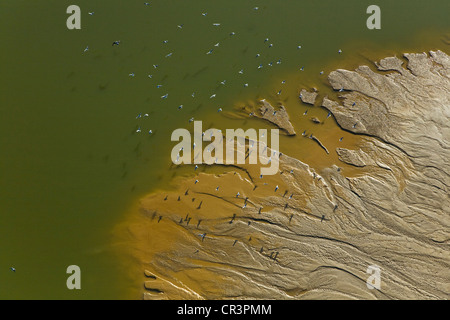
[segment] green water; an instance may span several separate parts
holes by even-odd
[[[363,60],[375,52],[366,48],[376,48],[380,54],[405,50],[448,49],[439,39],[439,32],[449,32],[449,1],[376,1],[382,11],[382,29],[370,31],[366,27],[366,9],[373,1],[348,0],[344,1],[253,1],[171,0],[151,1],[147,7],[142,0],[112,1],[1,0],[0,8],[0,299],[109,299],[134,298],[132,283],[118,262],[121,258],[115,253],[113,228],[138,199],[152,190],[166,187],[175,173],[170,167],[171,133],[175,128],[190,126],[188,119],[204,120],[205,125],[221,128],[250,126],[257,123],[229,119],[217,111],[220,106],[226,112],[240,103],[264,97],[275,100],[295,101],[299,85],[321,87],[326,80],[318,72],[340,65],[344,67]],[[81,267],[81,290],[68,290],[66,286],[66,267],[73,264]],[[76,3],[81,9],[81,30],[67,30],[66,7]],[[299,82],[287,87],[280,96],[275,95],[285,77]],[[417,38],[425,30],[431,37]],[[136,118],[139,113],[148,113],[149,117]],[[114,40],[121,40],[120,46],[111,46]]]

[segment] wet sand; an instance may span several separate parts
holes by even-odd
[[[447,245],[449,217],[448,206],[448,135],[448,82],[449,58],[442,51],[423,55],[405,55],[405,59],[392,58],[379,60],[377,73],[362,66],[354,72],[339,70],[329,74],[328,79],[336,92],[343,88],[344,92],[317,99],[318,106],[297,108],[283,102],[296,134],[282,121],[276,123],[288,132],[281,140],[280,172],[276,175],[259,178],[259,166],[242,165],[231,167],[213,165],[208,173],[195,172],[195,176],[176,178],[176,191],[153,193],[141,200],[138,211],[122,226],[127,232],[127,250],[138,262],[131,272],[141,275],[143,299],[214,299],[231,298],[320,299],[324,298],[361,299],[448,298],[449,254]],[[380,265],[384,276],[382,290],[368,290],[366,286],[366,268],[371,265]],[[260,107],[261,101],[245,103],[233,116],[239,118]],[[301,135],[302,130],[311,131],[328,150],[329,154],[313,140]],[[305,108],[322,123],[296,121],[304,116]],[[413,96],[398,89],[398,84],[418,92]],[[260,123],[259,127],[274,127],[261,119],[248,119]],[[423,134],[424,128],[431,128],[432,136]],[[434,86],[432,90],[423,90],[424,83]],[[334,116],[324,119],[329,110]],[[276,109],[280,105],[267,100]],[[391,117],[381,116],[386,111]]]

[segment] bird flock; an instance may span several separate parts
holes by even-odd
[[[258,61],[255,66],[256,70],[260,70],[266,67],[273,67],[273,66],[282,64],[282,58],[275,59],[277,60],[266,62]],[[205,52],[207,57],[217,53],[216,49],[222,46],[224,40],[216,42],[214,45]],[[266,50],[269,50],[274,47],[274,43],[268,36],[260,40],[266,46]],[[112,47],[119,47],[124,45],[121,40],[112,40]],[[160,96],[160,100],[169,100],[169,92],[165,92],[163,91]],[[172,56],[176,55],[176,52],[171,51],[164,55],[163,59],[171,59]],[[222,26],[221,22],[216,21],[212,23],[212,28],[221,28]],[[240,67],[237,71],[237,75],[242,76],[247,71]],[[182,31],[186,24],[182,23],[173,27]],[[228,83],[228,79],[218,80],[221,86],[224,86]],[[208,17],[208,11],[199,12],[199,17]],[[234,30],[228,33],[230,37],[236,37],[239,35]],[[150,135],[154,134],[152,128],[148,128],[143,131]],[[164,84],[159,83],[154,86],[158,89],[164,90]],[[143,115],[139,113],[136,119],[144,118],[148,117],[148,112]],[[209,99],[213,100],[217,97],[217,93],[210,93]],[[128,73],[128,77],[132,78],[136,77],[136,73],[133,71]],[[256,60],[261,60],[261,52],[257,52],[255,55]],[[137,126],[135,133],[143,133],[141,126]],[[177,110],[181,112],[183,109],[184,103],[177,106]],[[248,88],[250,85],[247,81],[242,84],[243,88]],[[281,95],[284,89],[279,89],[276,93],[277,97]],[[82,53],[87,53],[90,49],[90,47],[86,46]],[[163,46],[169,43],[169,39],[166,39],[162,41]],[[150,2],[143,2],[144,6],[152,7]],[[256,12],[260,11],[260,8],[256,6],[251,9]],[[217,112],[222,112],[223,108],[219,105],[217,108]],[[302,49],[302,45],[297,43],[296,48],[298,50]],[[155,70],[159,68],[159,64],[154,64],[152,65]],[[188,122],[190,123],[194,121],[194,117],[189,117]],[[147,74],[148,79],[153,79],[153,74]],[[192,99],[196,97],[196,91],[191,94]],[[94,16],[94,12],[88,12],[89,16]],[[304,71],[305,67],[301,66],[299,70]],[[281,85],[285,84],[287,80],[282,80]],[[342,49],[338,49],[338,54],[342,53]],[[325,71],[320,71],[319,75],[323,75]],[[251,112],[249,116],[254,115]],[[343,88],[338,91],[342,92]],[[303,114],[306,115],[307,111]],[[329,114],[327,118],[331,115]]]

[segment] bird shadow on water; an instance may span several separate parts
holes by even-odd
[[[135,152],[137,157],[141,157],[142,155],[141,146],[141,142],[139,142],[134,149],[134,153]]]
[[[203,105],[201,102],[195,109],[195,111],[202,109]]]
[[[109,84],[110,83],[105,83],[107,84],[99,84],[98,87],[99,91],[103,91],[107,89]]]
[[[192,75],[192,78],[194,78],[201,74],[202,73],[206,72],[209,68],[210,67],[206,66],[202,68],[196,72]]]

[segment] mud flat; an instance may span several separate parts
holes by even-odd
[[[361,170],[360,175],[349,177],[337,164],[318,172],[305,163],[289,156],[289,150],[281,150],[280,169],[277,175],[261,177],[257,165],[239,165],[224,168],[224,174],[200,174],[193,178],[179,178],[177,191],[153,193],[141,200],[139,215],[127,224],[128,249],[138,263],[142,278],[144,299],[409,299],[448,299],[450,291],[450,189],[450,58],[445,52],[435,51],[385,58],[376,63],[374,68],[362,66],[353,71],[339,69],[330,73],[328,79],[333,89],[340,93],[337,101],[324,96],[320,104],[332,113],[341,128],[363,137],[360,147],[354,150],[339,148],[328,151],[337,153],[341,161]],[[278,121],[269,106],[265,105],[269,110],[265,119],[285,130],[289,134],[295,134],[295,129],[286,117],[289,110],[281,109],[282,120]],[[366,284],[368,267],[376,265],[381,269],[381,288],[369,290]]]

